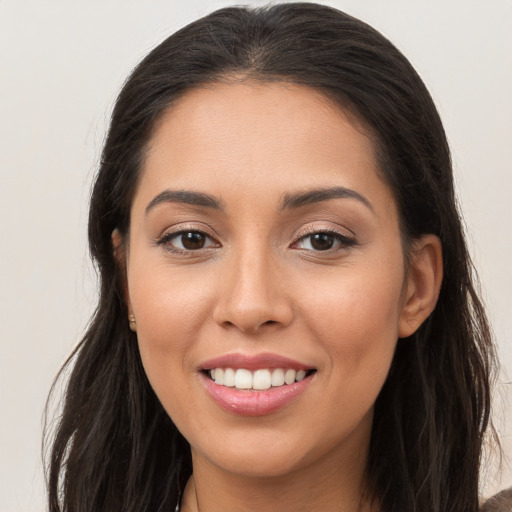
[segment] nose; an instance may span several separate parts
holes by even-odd
[[[225,328],[235,328],[246,334],[255,334],[272,329],[282,328],[290,324],[293,319],[293,314],[292,300],[285,277],[276,264],[267,254],[258,254],[253,250],[242,254],[236,255],[226,263],[226,270],[223,275],[218,277],[220,282],[218,299],[214,309],[214,321]]]

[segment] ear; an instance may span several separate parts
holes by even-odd
[[[122,282],[124,298],[129,315],[133,315],[130,301],[127,280],[125,243],[124,245],[122,236],[117,228],[112,231],[111,237],[112,247],[114,256]]]
[[[441,286],[443,275],[442,250],[440,239],[436,235],[428,234],[423,236],[414,243],[407,273],[402,309],[399,321],[398,337],[404,338],[413,334],[433,311],[437,302]]]

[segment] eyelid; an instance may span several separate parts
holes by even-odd
[[[204,234],[214,239],[218,239],[219,237],[213,229],[201,222],[197,222],[193,221],[189,222],[185,221],[183,222],[179,222],[173,225],[168,226],[162,230],[160,235],[155,239],[156,241],[160,240],[164,237],[171,234],[175,234],[185,232],[199,232]]]
[[[297,234],[290,247],[293,248],[301,241],[316,234],[328,234],[334,236],[342,247],[332,248],[322,251],[313,251],[310,249],[297,248],[295,249],[321,253],[322,252],[327,253],[339,250],[345,250],[358,244],[357,240],[354,234],[348,234],[343,230],[335,228],[331,226],[308,226]]]
[[[221,247],[220,243],[217,235],[212,234],[212,230],[206,228],[206,227],[195,224],[177,224],[177,225],[166,228],[161,235],[158,236],[155,240],[155,244],[158,246],[168,246],[165,248],[171,252],[184,253],[189,254]],[[213,241],[213,245],[195,250],[189,249],[182,249],[178,247],[174,247],[169,243],[171,239],[177,237],[182,234],[192,232],[199,233]]]

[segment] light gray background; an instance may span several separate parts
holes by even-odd
[[[144,54],[169,34],[194,19],[230,2],[199,0],[136,1],[130,0],[47,1],[0,0],[0,435],[0,512],[40,511],[45,509],[40,449],[42,411],[52,378],[83,332],[95,300],[95,276],[88,261],[86,242],[87,201],[113,100],[127,74]],[[512,0],[430,0],[426,1],[402,0],[341,0],[326,2],[365,20],[387,35],[407,55],[427,83],[440,110],[452,146],[458,189],[468,228],[470,243],[483,285],[483,290],[507,375],[504,382],[512,377],[512,234],[512,172]],[[498,410],[506,453],[512,454],[512,405],[509,397]],[[512,473],[506,468],[501,485],[512,485]],[[499,484],[489,478],[485,493]]]

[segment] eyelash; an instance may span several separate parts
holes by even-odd
[[[220,247],[220,244],[214,240],[214,238],[202,230],[190,228],[192,229],[179,229],[181,230],[166,233],[156,240],[156,244],[159,246],[164,246],[166,250],[175,253],[182,254],[186,254],[186,255],[204,250]],[[170,242],[173,240],[187,234],[197,234],[202,236],[206,239],[213,243],[207,247],[201,247],[197,249],[189,249],[177,247]]]
[[[338,247],[333,247],[323,250],[296,248],[298,250],[305,250],[317,253],[329,253],[341,250],[346,250],[357,245],[357,241],[355,239],[343,234],[332,228],[308,228],[305,234],[302,234],[292,245],[292,249],[300,242],[312,237],[315,235],[325,235],[332,236],[339,245]]]
[[[292,243],[290,247],[297,250],[303,250],[318,253],[331,253],[340,250],[346,250],[357,245],[357,241],[355,239],[340,233],[336,230],[331,228],[317,229],[319,228],[308,228],[305,234],[301,235],[297,240]],[[202,230],[190,228],[166,233],[156,240],[157,246],[165,246],[165,249],[173,253],[189,255],[204,250],[214,249],[222,246],[211,236]],[[183,247],[177,247],[171,243],[171,241],[186,234],[194,234],[202,236],[211,242],[209,246],[195,249],[187,249]],[[327,235],[333,237],[334,243],[338,242],[338,247],[330,247],[324,250],[306,249],[302,247],[296,247],[298,244],[316,235]]]

